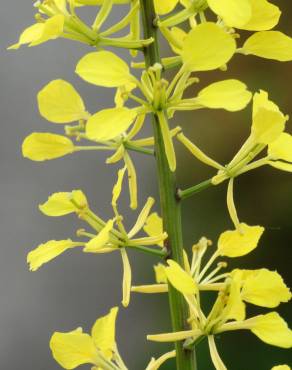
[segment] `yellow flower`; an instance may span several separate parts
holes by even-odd
[[[74,152],[75,148],[73,142],[68,138],[64,136],[48,133],[33,133],[28,136],[24,139],[22,146],[22,153],[24,157],[34,161],[40,161],[49,160],[61,157]]]
[[[270,370],[291,370],[290,366],[286,365],[277,365],[279,366],[275,366]]]
[[[42,23],[37,23],[27,28],[21,35],[19,39],[18,43],[15,44],[9,47],[9,49],[18,49],[21,45],[28,44],[31,46],[35,46],[43,43],[57,38],[61,36],[63,32],[64,24],[64,16],[59,14],[52,17],[48,19]]]
[[[264,231],[264,228],[260,226],[250,226],[241,222],[240,227],[240,231],[238,230],[226,231],[220,235],[218,242],[218,252],[220,255],[233,258],[243,256],[249,253],[257,247],[260,238]]]
[[[197,71],[207,71],[219,68],[225,65],[232,57],[236,50],[236,44],[234,38],[215,23],[207,22],[199,25],[190,31],[184,40],[183,44],[182,57],[185,70],[196,72]]]
[[[38,103],[40,114],[49,121],[56,123],[69,123],[74,121],[78,121],[83,119],[87,119],[89,116],[82,99],[78,93],[71,84],[63,80],[54,80],[44,87],[38,94]]]
[[[74,369],[79,366],[85,364],[91,364],[103,369],[104,363],[109,368],[117,369],[115,362],[114,364],[113,354],[117,352],[115,337],[115,326],[118,308],[114,306],[107,315],[98,319],[92,327],[91,335],[83,333],[81,328],[66,333],[56,332],[52,335],[50,342],[50,347],[54,358],[64,369]]]

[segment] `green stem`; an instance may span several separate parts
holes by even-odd
[[[196,185],[191,187],[184,190],[179,189],[177,192],[177,195],[179,199],[183,200],[188,198],[208,188],[213,185],[212,183],[212,179],[209,179]]]
[[[155,148],[158,176],[161,206],[164,228],[168,235],[166,246],[170,254],[171,258],[183,266],[183,243],[181,219],[181,205],[176,195],[177,188],[175,174],[170,171],[165,151],[164,142],[157,115],[152,114],[153,131],[155,142]],[[154,38],[154,42],[146,48],[144,50],[146,65],[148,67],[161,62],[159,53],[157,28],[154,26],[155,14],[153,0],[141,0],[141,7],[145,38]],[[169,284],[169,301],[173,332],[189,329],[187,321],[189,314],[188,307],[182,295]],[[175,342],[177,370],[196,370],[196,365],[194,351],[188,351],[183,348],[183,341]]]

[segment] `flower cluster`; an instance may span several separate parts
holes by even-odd
[[[228,266],[225,261],[217,261],[220,257],[235,258],[247,255],[257,247],[264,230],[263,226],[252,226],[239,220],[233,197],[234,180],[242,174],[266,165],[292,173],[292,136],[285,131],[288,118],[263,90],[252,93],[243,82],[236,79],[224,79],[198,88],[200,73],[219,69],[225,71],[234,55],[253,56],[285,62],[292,61],[292,38],[273,28],[279,23],[281,12],[277,6],[265,0],[44,0],[35,2],[36,23],[26,29],[11,49],[17,49],[23,45],[34,46],[59,38],[80,42],[96,49],[83,56],[74,70],[83,81],[99,87],[115,89],[115,99],[109,107],[92,113],[87,110],[85,102],[72,84],[61,79],[51,81],[40,90],[37,97],[39,112],[45,119],[64,128],[63,133],[35,132],[24,139],[22,147],[23,156],[34,161],[45,161],[88,150],[110,153],[106,160],[107,164],[121,163],[112,192],[112,217],[108,219],[93,212],[84,193],[80,190],[52,194],[39,208],[42,213],[50,217],[59,217],[74,213],[92,229],[77,229],[77,239],[51,240],[38,246],[28,254],[27,261],[32,272],[69,249],[81,249],[86,253],[98,254],[120,252],[124,271],[122,305],[129,306],[131,292],[150,293],[167,293],[176,299],[170,299],[171,311],[180,318],[184,315],[175,304],[180,301],[188,315],[185,319],[187,326],[165,334],[148,335],[149,340],[160,342],[176,342],[176,349],[150,361],[146,370],[157,370],[166,360],[177,357],[178,370],[191,370],[179,362],[181,357],[193,350],[201,340],[207,338],[213,363],[217,370],[227,370],[216,348],[215,337],[223,332],[239,330],[249,330],[265,343],[284,348],[292,348],[292,332],[284,320],[274,311],[247,318],[246,304],[273,309],[292,298],[290,291],[277,271],[271,271],[263,267],[255,270],[239,269],[222,272]],[[226,166],[210,157],[184,135],[181,127],[171,127],[169,121],[178,111],[195,111],[201,109],[223,109],[232,113],[245,109],[252,100],[253,106],[251,134]],[[79,328],[67,333],[54,332],[50,342],[53,357],[64,369],[73,369],[84,364],[93,365],[92,370],[126,370],[115,341],[115,325],[118,309],[114,306],[107,315],[97,320],[89,336]],[[178,236],[181,232],[180,217],[174,208],[184,199],[208,186],[217,186],[228,181],[227,205],[234,228],[220,234],[214,253],[208,254],[213,244],[204,236],[192,249],[191,261]],[[161,196],[162,219],[152,210],[154,199],[149,197],[129,232],[117,205],[127,175],[131,210],[138,208],[138,180],[133,152],[153,157],[158,162],[165,156],[165,162],[160,167],[160,195],[168,191],[169,198]],[[178,163],[173,140],[181,142],[197,159],[216,170],[212,179],[186,190],[178,190],[174,178]],[[156,284],[132,286],[132,274],[127,249],[152,254],[166,262],[155,265]],[[147,49],[158,55],[157,35],[158,29],[168,42],[173,54],[163,58],[148,58]],[[124,48],[129,50],[132,58],[144,51],[144,62],[132,62],[131,66],[106,47]],[[127,11],[120,21],[107,28],[107,21],[114,6],[127,6]],[[85,5],[98,10],[93,23],[89,26],[79,15],[79,9]],[[216,293],[211,310],[206,314],[201,304],[201,294],[206,291]],[[142,129],[147,123],[147,115],[153,118],[153,136],[143,138]],[[173,78],[168,81],[164,76],[164,70],[178,68]],[[146,3],[156,12],[155,18],[149,20],[145,11]],[[240,30],[254,32],[242,43],[240,39]],[[290,370],[289,365],[277,365],[271,370]],[[141,37],[140,15],[143,19],[145,39]],[[193,94],[191,98],[184,97],[187,89]],[[112,36],[121,32],[126,34],[121,37]],[[257,157],[267,149],[267,153],[261,158]]]
[[[170,342],[184,339],[184,347],[188,349],[192,348],[202,339],[207,338],[209,343],[211,357],[216,369],[221,370],[226,369],[217,351],[214,339],[216,335],[227,331],[242,330],[249,330],[260,339],[268,344],[284,348],[292,348],[292,332],[282,318],[275,311],[262,315],[246,318],[246,303],[269,308],[274,308],[283,302],[288,302],[291,298],[291,293],[278,273],[264,268],[253,270],[245,270],[237,269],[222,273],[222,269],[227,267],[227,263],[223,261],[218,262],[215,268],[214,264],[219,257],[237,258],[246,255],[256,248],[264,229],[258,226],[249,226],[241,223],[242,234],[238,231],[226,231],[220,235],[215,252],[206,260],[206,252],[211,248],[212,244],[208,239],[203,238],[193,246],[193,252],[191,264],[185,256],[184,268],[171,259],[167,260],[167,267],[160,264],[155,267],[157,284],[131,287],[134,292],[147,293],[159,293],[168,292],[168,282],[183,295],[189,307],[189,322],[191,326],[190,330],[162,334],[148,335],[148,340],[160,342]],[[218,293],[210,312],[206,315],[202,309],[200,296],[207,291]]]

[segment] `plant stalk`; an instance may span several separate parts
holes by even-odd
[[[163,138],[158,119],[157,114],[152,114],[153,133],[155,141],[155,151],[157,166],[162,218],[163,218],[164,228],[168,235],[166,242],[166,246],[169,252],[169,256],[183,267],[183,244],[181,214],[181,203],[176,194],[177,192],[176,178],[175,174],[170,171],[165,151]],[[156,16],[154,8],[153,0],[141,0],[141,7],[144,31],[144,37],[147,39],[152,37],[155,42],[145,47],[144,52],[146,67],[152,66],[156,63],[161,63],[158,41],[158,31],[155,25],[155,20]],[[187,305],[182,295],[169,284],[169,300],[172,328],[174,332],[181,331],[189,329],[187,321],[189,314]],[[196,370],[195,352],[183,348],[183,341],[175,342],[177,370]]]

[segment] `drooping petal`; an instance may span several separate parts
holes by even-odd
[[[206,71],[219,68],[226,64],[231,58],[235,52],[236,48],[236,43],[232,36],[224,31],[223,29],[214,23],[208,22],[199,25],[192,29],[186,37],[183,44],[182,57],[185,68],[189,71]]]
[[[226,231],[220,235],[218,242],[218,251],[220,255],[230,257],[239,257],[245,255],[249,253],[257,247],[260,238],[264,231],[264,228],[260,226],[250,226],[244,223],[240,223],[240,231],[238,230]]]
[[[126,170],[126,165],[125,167],[119,170],[118,173],[118,178],[116,183],[114,186],[112,193],[112,203],[113,207],[115,207],[120,196],[122,190],[122,186],[123,180]]]
[[[122,303],[124,307],[128,307],[128,306],[130,302],[131,286],[132,280],[132,275],[131,268],[128,256],[126,251],[125,248],[120,248],[122,258],[123,266],[123,296]]]
[[[209,346],[211,358],[216,370],[227,370],[227,369],[220,357],[216,346],[214,336],[209,334],[208,339]]]

